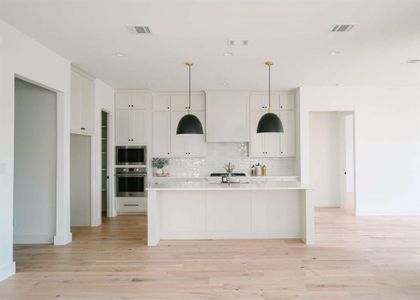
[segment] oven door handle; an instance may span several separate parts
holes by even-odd
[[[148,175],[146,174],[130,175],[119,175],[117,174],[114,176],[119,177],[124,177],[122,178],[129,177],[145,177]]]

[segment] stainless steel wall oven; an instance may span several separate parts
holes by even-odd
[[[147,168],[143,167],[131,168],[128,167],[124,168],[116,168],[116,197],[146,197],[147,177]]]

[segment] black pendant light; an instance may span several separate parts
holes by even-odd
[[[269,72],[269,101],[268,112],[262,116],[258,123],[257,129],[257,133],[283,133],[284,131],[282,123],[279,117],[274,113],[272,113],[271,102],[271,67],[274,63],[272,61],[268,61],[264,63],[268,66]]]
[[[202,125],[200,121],[195,115],[191,114],[191,68],[193,64],[192,62],[186,62],[185,65],[187,65],[189,70],[189,103],[187,111],[187,114],[182,117],[179,122],[177,128],[176,134],[203,134],[203,129]]]

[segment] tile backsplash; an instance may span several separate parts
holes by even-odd
[[[252,158],[248,157],[248,143],[207,143],[207,156],[202,158],[171,158],[169,164],[166,168],[172,177],[199,177],[208,176],[213,172],[224,172],[224,163],[232,162],[236,166],[234,172],[244,172],[248,175],[250,175],[250,167],[258,162],[267,166],[267,176],[296,175],[296,158]]]

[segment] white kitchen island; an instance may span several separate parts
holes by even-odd
[[[306,195],[308,187],[298,182],[283,181],[238,183],[226,184],[203,181],[168,181],[152,184],[148,189],[148,246],[156,246],[161,239],[284,239],[297,238],[301,239],[307,244],[314,244],[314,211],[313,204],[308,201]]]

